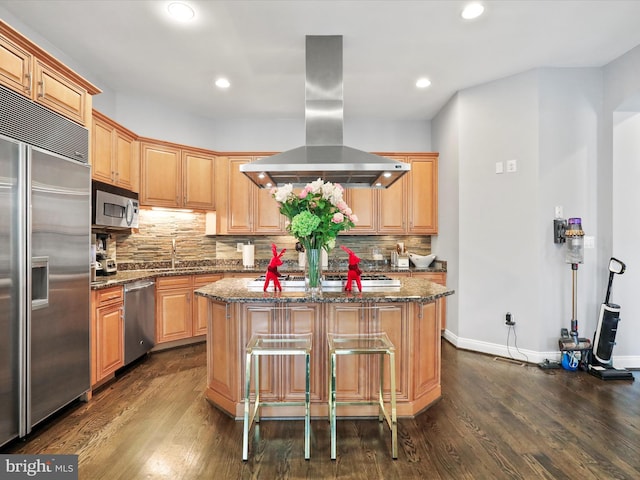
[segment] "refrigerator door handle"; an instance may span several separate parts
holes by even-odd
[[[32,257],[31,265],[32,269],[32,286],[31,290],[32,302],[32,310],[45,308],[49,306],[49,256],[42,256],[40,257]]]

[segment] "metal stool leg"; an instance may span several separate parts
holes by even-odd
[[[305,356],[305,373],[306,377],[305,390],[305,459],[308,460],[310,459],[310,355],[308,352]]]
[[[260,423],[260,360],[260,355],[256,355],[254,366],[254,382],[255,404],[255,408],[254,412],[253,417],[256,423]]]
[[[248,461],[248,440],[250,424],[249,414],[250,408],[250,393],[251,371],[251,354],[247,353],[246,357],[245,380],[245,400],[244,411],[243,446],[243,452],[242,457],[243,461]]]
[[[336,459],[336,387],[336,355],[333,351],[330,356],[330,385],[329,396],[330,414],[329,412],[330,420],[331,448],[331,459],[334,460]]]
[[[395,355],[393,351],[388,352],[390,363],[390,372],[391,406],[391,426],[392,440],[392,458],[396,460],[398,456],[397,435],[397,421],[396,398],[395,359]]]
[[[384,420],[385,416],[383,393],[384,381],[384,364],[385,354],[381,352],[378,356],[380,365],[379,366],[379,399],[378,397],[379,405],[379,422],[382,422]]]

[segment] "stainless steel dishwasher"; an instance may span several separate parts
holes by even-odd
[[[124,349],[125,365],[145,354],[155,345],[155,282],[152,280],[143,280],[124,285],[124,319],[125,341]]]

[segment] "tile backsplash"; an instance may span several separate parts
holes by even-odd
[[[173,211],[157,211],[142,209],[140,213],[140,229],[131,233],[111,233],[111,246],[115,238],[115,255],[119,268],[125,269],[135,264],[152,264],[171,261],[172,238],[176,240],[176,264],[215,264],[222,261],[242,261],[242,253],[237,251],[237,243],[251,243],[255,244],[255,255],[256,263],[267,263],[271,256],[271,244],[275,243],[279,249],[286,248],[284,260],[297,263],[296,240],[290,236],[273,236],[257,235],[235,236],[205,236],[205,214]],[[389,253],[394,249],[397,242],[404,242],[407,250],[422,255],[431,253],[431,236],[363,236],[339,235],[337,244],[346,246],[358,254],[364,261],[372,259],[372,247],[378,247],[384,255],[385,260],[389,260]],[[340,248],[336,248],[329,255],[329,261],[347,261],[348,257]]]

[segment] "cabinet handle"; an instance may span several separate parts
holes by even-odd
[[[115,173],[112,169],[111,174],[111,180],[112,182],[115,181]]]
[[[37,95],[42,98],[45,96],[45,88],[44,81],[41,81],[37,83],[40,85],[41,89],[40,93]]]
[[[25,72],[25,81],[26,79],[25,91],[27,91],[27,92],[31,91],[31,75],[28,71],[26,74]]]

